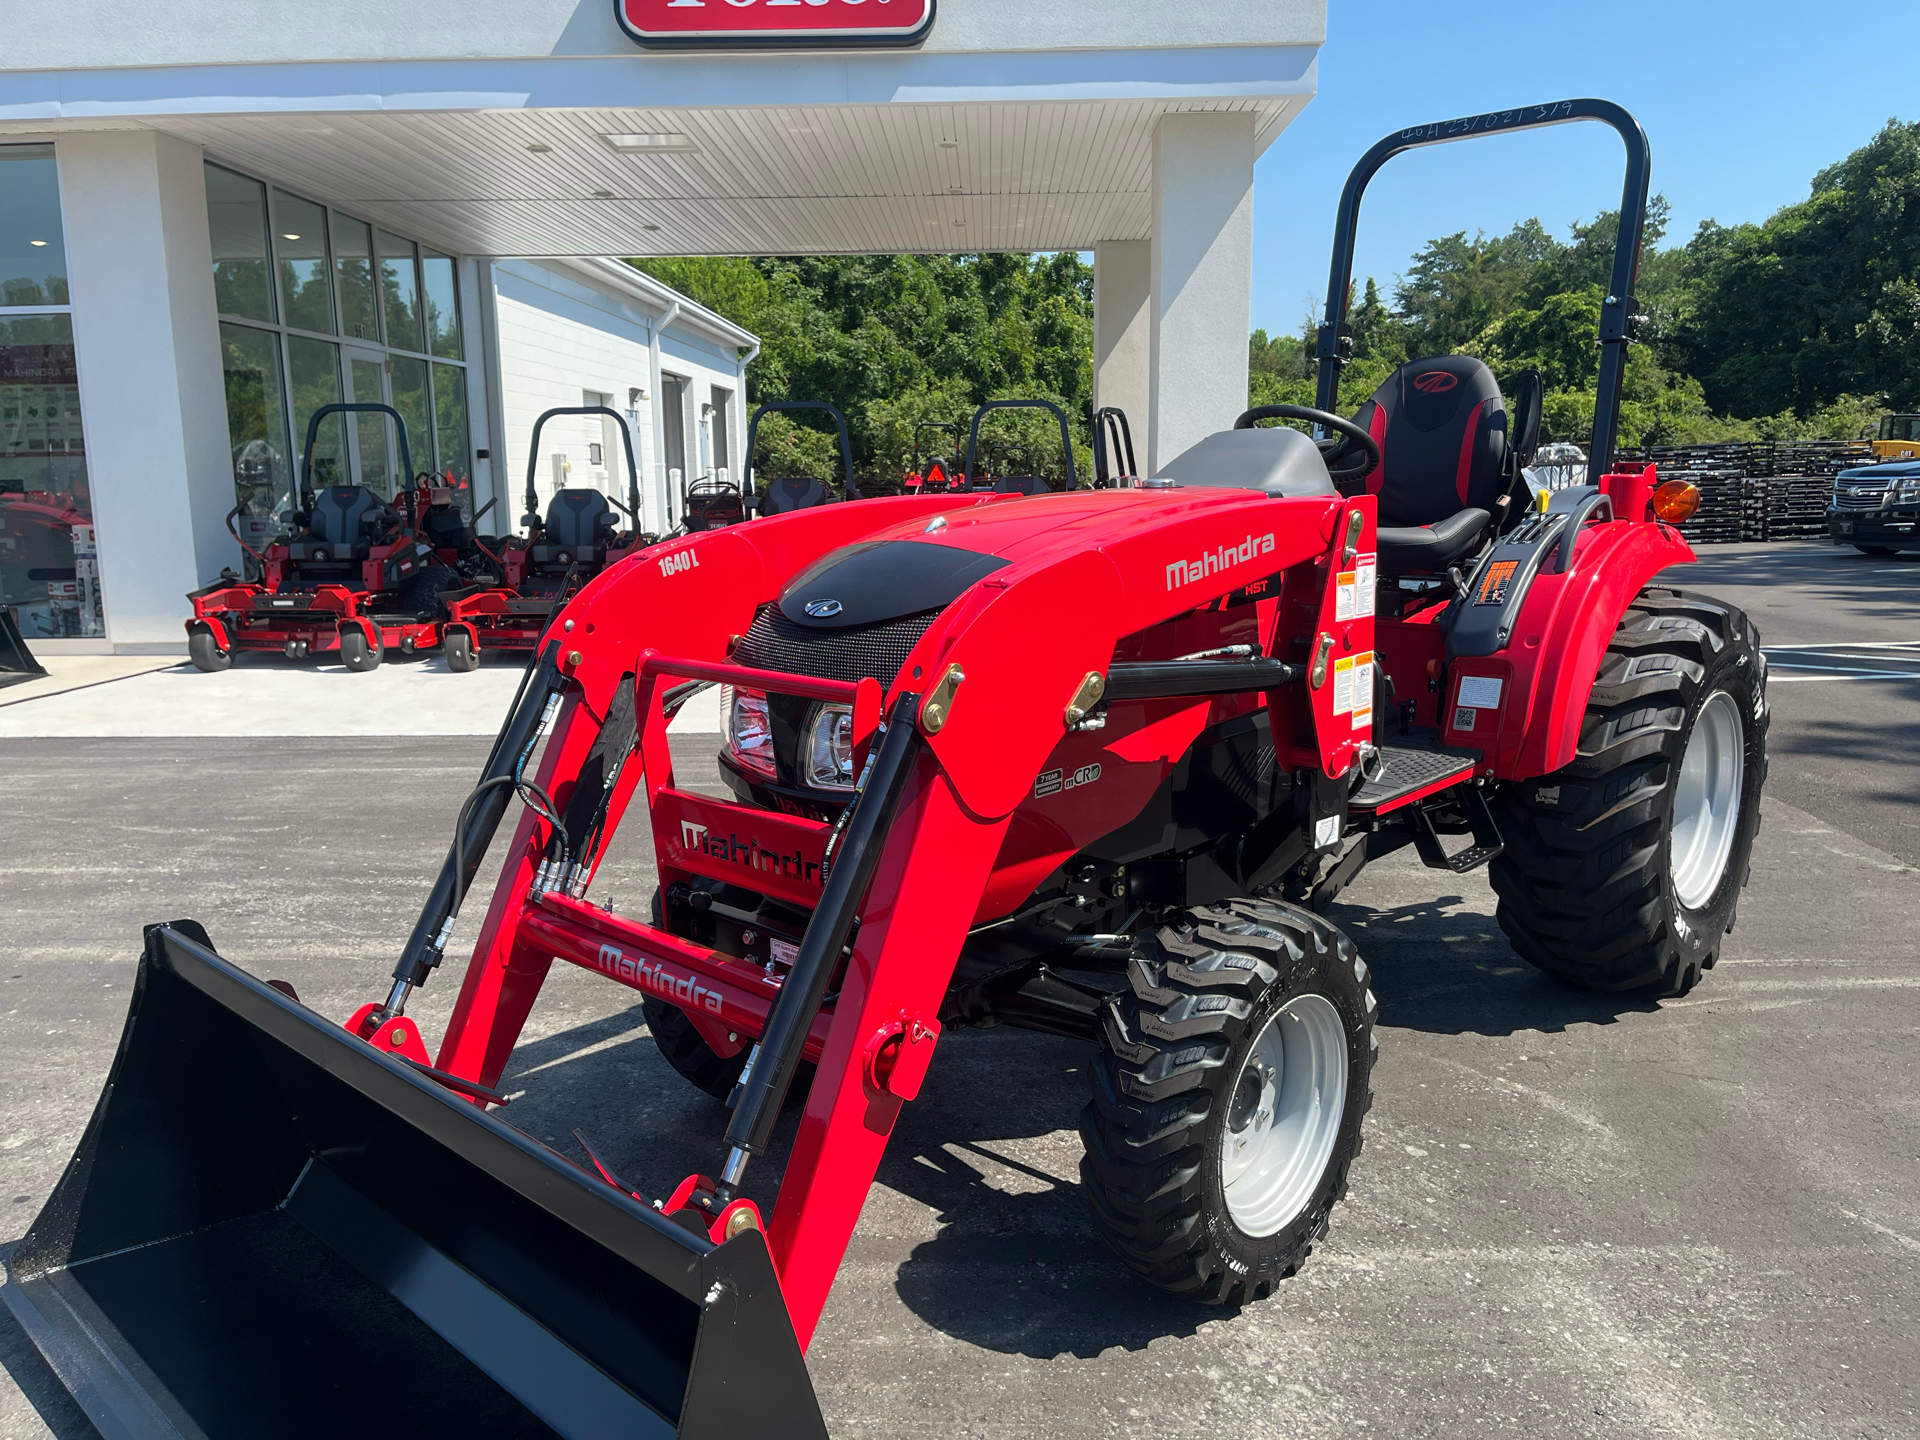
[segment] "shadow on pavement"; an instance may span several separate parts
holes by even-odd
[[[1465,909],[1463,896],[1447,895],[1387,909],[1351,903],[1336,904],[1328,916],[1351,937],[1372,970],[1380,1024],[1424,1033],[1504,1036],[1522,1032],[1557,1033],[1572,1026],[1613,1024],[1623,1014],[1653,1012],[1658,1004],[1645,996],[1588,992],[1563,983],[1518,958],[1493,916]]]

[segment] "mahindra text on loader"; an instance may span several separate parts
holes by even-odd
[[[1646,142],[1630,115],[1603,101],[1574,101],[1398,133],[1368,152],[1343,196],[1321,356],[1319,441],[1248,415],[1135,485],[1032,495],[954,492],[819,506],[668,542],[603,571],[566,605],[526,676],[389,987],[341,1025],[233,964],[192,920],[151,925],[115,1070],[72,1165],[12,1260],[6,1301],[105,1434],[333,1436],[369,1403],[398,1431],[473,1435],[805,1436],[825,1431],[802,1360],[891,1130],[950,1027],[1009,1024],[1083,1038],[1096,1055],[1082,1129],[1091,1220],[1121,1261],[1164,1290],[1220,1305],[1259,1301],[1308,1257],[1345,1190],[1372,1095],[1376,1007],[1364,958],[1321,912],[1366,861],[1407,845],[1443,873],[1488,866],[1506,934],[1533,965],[1597,988],[1683,993],[1715,962],[1745,881],[1766,762],[1765,671],[1752,626],[1738,610],[1650,583],[1692,553],[1675,530],[1691,488],[1609,465],[1647,185]],[[1453,355],[1404,365],[1351,421],[1335,413],[1355,215],[1373,170],[1410,145],[1589,118],[1618,129],[1629,153],[1588,483],[1531,500],[1520,470],[1538,425],[1537,388],[1521,385],[1517,416],[1481,362]],[[499,1119],[501,1077],[553,965],[583,966],[641,994],[655,1042],[687,1080],[732,1104],[725,1136],[688,1137],[689,1174],[670,1195],[639,1196],[599,1159],[579,1165]],[[431,1054],[406,1004],[436,971],[491,837],[518,813],[448,1028]],[[681,786],[667,741],[668,714],[702,684],[724,686],[726,801]],[[650,827],[660,880],[650,921],[587,898],[609,839],[636,808]],[[803,1114],[770,1212],[746,1192],[797,1075],[813,1066]]]

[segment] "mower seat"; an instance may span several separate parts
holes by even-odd
[[[459,551],[466,549],[468,544],[466,526],[457,507],[451,504],[429,505],[423,513],[420,526],[421,536],[432,548]]]
[[[1382,462],[1365,481],[1367,490],[1379,498],[1378,556],[1381,574],[1442,572],[1480,546],[1502,495],[1510,484],[1508,418],[1500,388],[1490,369],[1475,356],[1449,355],[1412,360],[1396,369],[1354,417],[1382,448]]]
[[[810,477],[798,477],[771,480],[759,500],[759,515],[766,516],[788,513],[829,503],[832,499],[831,493],[821,481]]]
[[[1182,485],[1248,489],[1279,497],[1333,496],[1336,492],[1315,442],[1304,433],[1290,428],[1226,430],[1207,436],[1161,467],[1154,477],[1176,480]]]
[[[296,562],[328,562],[367,559],[374,537],[398,519],[389,506],[365,486],[338,485],[326,487],[315,496],[307,531],[289,544],[289,557]]]
[[[537,564],[593,563],[610,542],[619,522],[604,493],[590,488],[571,487],[558,490],[550,502],[540,543],[531,548],[531,560]]]
[[[992,488],[993,493],[1002,494],[1018,494],[1032,496],[1050,493],[1050,486],[1044,478],[1036,476],[1002,476],[994,482]]]

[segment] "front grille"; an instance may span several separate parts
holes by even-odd
[[[849,682],[871,677],[890,687],[911,650],[941,611],[934,609],[870,625],[827,630],[806,627],[789,620],[776,605],[766,605],[757,614],[746,635],[735,648],[730,659],[745,666]]]
[[[1887,500],[1888,492],[1886,488],[1850,487],[1836,487],[1833,498],[1835,508],[1843,510],[1863,510],[1880,508]]]

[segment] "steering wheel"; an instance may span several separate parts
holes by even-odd
[[[1234,429],[1250,429],[1263,419],[1292,419],[1305,421],[1339,433],[1339,439],[1322,438],[1315,441],[1330,477],[1337,487],[1361,482],[1374,473],[1384,461],[1380,445],[1369,432],[1351,421],[1322,410],[1286,404],[1273,404],[1251,408],[1234,421]],[[1356,458],[1347,464],[1335,465],[1351,453]]]

